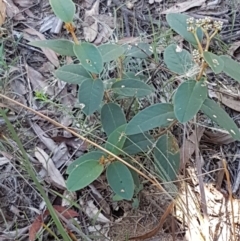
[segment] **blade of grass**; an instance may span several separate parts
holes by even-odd
[[[20,151],[21,151],[25,166],[27,172],[32,179],[43,198],[52,217],[64,241],[71,241],[71,239],[66,232],[55,211],[51,203],[38,180],[37,179],[34,171],[29,160],[26,152],[23,146],[14,129],[14,128],[8,119],[5,113],[2,109],[0,109],[0,113],[4,119],[10,132],[11,132],[12,137],[16,142]]]

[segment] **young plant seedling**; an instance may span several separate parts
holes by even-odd
[[[191,120],[200,110],[220,126],[228,131],[236,140],[240,140],[240,133],[235,123],[219,105],[208,97],[207,79],[206,68],[210,67],[216,75],[223,72],[240,82],[240,64],[226,56],[218,56],[209,51],[210,43],[213,38],[222,28],[222,23],[214,21],[208,18],[196,20],[183,14],[167,14],[167,21],[172,29],[179,34],[195,48],[192,53],[180,48],[174,44],[169,45],[164,52],[164,61],[169,70],[177,74],[182,82],[175,92],[172,103],[160,103],[154,104],[140,111],[127,122],[124,110],[119,104],[119,100],[130,98],[136,101],[153,93],[153,88],[134,74],[127,72],[123,63],[124,58],[134,58],[145,59],[153,55],[152,46],[145,43],[140,43],[136,46],[124,45],[123,46],[113,43],[102,44],[98,48],[93,44],[79,41],[76,36],[73,22],[75,11],[75,4],[70,0],[50,0],[53,11],[65,23],[65,27],[72,37],[73,41],[63,39],[39,41],[32,41],[31,45],[43,48],[47,47],[64,56],[71,56],[77,59],[79,63],[65,65],[56,70],[55,76],[61,80],[79,86],[78,99],[82,107],[82,111],[87,117],[97,111],[100,112],[102,127],[107,137],[105,149],[110,152],[126,160],[140,153],[148,153],[152,154],[155,169],[162,181],[171,181],[176,180],[180,162],[179,148],[176,139],[167,129],[178,122],[185,123]],[[70,191],[75,191],[85,187],[100,176],[105,169],[109,185],[117,196],[123,199],[132,200],[135,192],[140,188],[140,181],[134,178],[135,174],[127,166],[102,152],[94,150],[75,160],[67,169],[67,186]],[[105,66],[111,61],[115,61],[120,64],[113,79],[106,79],[101,76]],[[157,139],[148,132],[156,127],[166,128],[164,133]],[[207,40],[203,47],[203,38]]]

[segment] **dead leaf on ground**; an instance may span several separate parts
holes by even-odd
[[[234,56],[239,59],[240,57],[240,41],[236,41],[238,42],[234,42],[229,49],[228,52],[229,55]],[[236,52],[238,53],[235,53]]]
[[[37,71],[28,65],[26,63],[25,68],[26,66],[27,75],[32,86],[33,91],[40,91],[49,95],[50,96],[54,95],[54,92],[52,87],[46,82],[44,77]]]
[[[52,64],[54,64],[55,67],[59,67],[59,61],[57,56],[55,52],[54,51],[47,48],[41,48],[43,52],[48,59]],[[34,35],[38,37],[38,39],[39,40],[46,40],[45,36],[39,32],[32,28],[26,28],[28,29],[24,29],[23,32],[28,34],[30,35]],[[28,39],[30,41],[28,37],[25,38]],[[37,40],[37,39],[33,39],[33,40]]]
[[[99,0],[98,0],[92,5],[91,9],[87,10],[85,10],[85,15],[84,22],[89,24],[89,26],[83,28],[84,32],[84,37],[86,41],[93,42],[95,39],[98,33],[98,22],[93,19],[92,16],[97,16],[99,13]]]
[[[35,156],[38,160],[43,166],[45,170],[46,170],[48,174],[48,178],[52,184],[62,189],[66,189],[66,186],[65,181],[62,175],[58,169],[55,166],[52,160],[46,152],[42,149],[38,147],[36,147],[35,154]]]
[[[84,37],[86,41],[93,42],[96,44],[99,44],[108,40],[109,36],[111,36],[114,26],[114,18],[105,14],[103,14],[99,15],[99,0],[97,0],[92,6],[90,9],[86,9],[85,11],[84,24],[83,22]]]
[[[232,90],[231,87],[227,89],[221,88],[215,93],[217,98],[219,99],[219,101],[228,107],[236,111],[240,112],[240,107],[239,103],[240,95],[237,93],[236,92],[235,88],[232,88]]]
[[[25,20],[25,18],[18,8],[13,2],[12,0],[7,0],[6,9],[6,13],[9,18],[13,18],[14,20],[19,21]]]
[[[51,137],[51,139],[58,143],[65,142],[63,143],[67,143],[65,144],[72,147],[75,149],[81,150],[82,151],[86,151],[88,146],[87,143],[80,139],[75,137],[70,137],[58,136],[54,136],[56,137]]]
[[[204,133],[202,140],[203,142],[215,144],[220,145],[227,144],[231,144],[229,143],[235,142],[235,141],[229,133],[215,132],[205,130]]]
[[[32,0],[13,0],[16,5],[18,5],[23,8],[27,8],[34,4],[34,1]]]
[[[181,13],[186,11],[194,7],[197,7],[202,6],[203,2],[204,4],[206,0],[189,0],[191,1],[181,2],[183,3],[178,3],[173,6],[170,8],[166,10],[161,12],[161,14],[176,13]]]
[[[2,26],[5,21],[6,15],[6,3],[2,0],[0,0],[0,26]]]
[[[39,232],[43,225],[44,221],[44,219],[48,216],[49,216],[50,213],[47,209],[44,213],[37,216],[34,221],[30,227],[29,232],[29,241],[34,241],[36,238],[36,234]],[[71,219],[75,217],[77,217],[80,215],[75,211],[62,206],[54,205],[53,207],[57,212],[61,213],[62,216],[67,219]]]
[[[180,150],[180,154],[181,168],[183,168],[186,162],[190,159],[192,155],[195,151],[196,146],[195,139],[195,133],[192,133],[182,146]],[[197,134],[198,142],[200,141],[203,135],[203,133],[205,129],[204,127],[197,127],[196,132],[197,130]]]

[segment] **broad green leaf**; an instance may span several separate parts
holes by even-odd
[[[50,0],[50,4],[52,8],[52,9],[56,16],[62,20],[62,21],[66,23],[74,21],[73,20],[73,18],[76,10],[75,5],[72,0]]]
[[[240,140],[240,133],[238,128],[235,123],[225,111],[214,101],[208,98],[204,101],[204,102],[201,108],[201,109],[205,115],[207,115],[212,121],[216,123],[221,127],[227,130],[232,137],[237,140]]]
[[[210,52],[204,52],[203,55],[205,60],[214,72],[216,74],[218,74],[222,72],[224,68],[224,62],[221,57],[217,55]]]
[[[28,43],[30,45],[41,48],[48,48],[52,50],[61,55],[68,56],[75,56],[75,54],[73,50],[74,43],[68,40],[61,39],[55,40],[46,40],[32,41]]]
[[[173,123],[173,122],[176,118],[173,111],[173,105],[168,103],[159,103],[161,104],[156,104],[148,107],[141,111],[136,115],[132,118],[132,119],[128,124],[126,130],[126,134],[128,135],[132,135],[145,132],[146,131],[150,130],[157,127],[164,127],[168,126]]]
[[[175,94],[174,99],[174,111],[175,115],[179,122],[184,123],[192,119],[200,109],[204,101],[207,97],[208,90],[207,89],[207,85],[202,80],[198,81],[194,80],[188,80],[190,81],[183,82],[178,88]]]
[[[129,97],[141,97],[146,96],[152,93],[153,90],[152,89],[149,85],[146,84],[141,81],[133,79],[124,79],[114,83],[112,86],[112,91],[117,94]]]
[[[173,135],[168,132],[168,133],[164,135],[159,138],[154,149],[154,163],[156,167],[161,179],[164,181],[172,181],[176,179],[176,176],[178,172],[180,164],[180,153],[178,145],[176,140]]]
[[[68,83],[77,84],[79,85],[84,81],[92,78],[90,74],[79,64],[68,64],[70,65],[65,65],[56,70],[55,73],[56,77],[61,80]]]
[[[103,69],[103,63],[102,56],[97,47],[96,48],[93,44],[87,43],[83,43],[79,44],[75,44],[73,48],[74,52],[78,59],[81,63],[84,68],[90,72],[99,74]]]
[[[104,104],[101,110],[101,120],[102,126],[104,130],[108,136],[116,129],[120,126],[126,123],[126,119],[124,114],[123,111],[120,106],[114,103],[106,103],[108,104]]]
[[[84,104],[83,112],[87,115],[90,115],[94,113],[99,107],[101,103],[104,93],[104,89],[103,82],[99,79],[86,79],[80,86],[80,88],[78,94],[78,99],[80,104]]]
[[[100,52],[102,56],[103,62],[109,62],[115,60],[121,56],[125,51],[123,47],[119,45],[115,44],[103,44],[98,47],[98,49]]]
[[[87,186],[100,176],[104,168],[104,166],[98,162],[100,161],[98,160],[89,160],[84,162],[83,162],[71,172],[67,180],[66,184],[69,191],[76,191],[81,189]]]
[[[103,156],[105,156],[105,153],[98,151],[93,151],[88,153],[87,153],[81,156],[72,162],[68,167],[66,171],[67,174],[69,174],[76,168],[81,164],[86,161],[91,160],[98,160]]]
[[[146,43],[137,43],[139,44],[131,45],[125,45],[123,46],[125,49],[126,50],[125,55],[129,57],[141,58],[145,58],[149,57],[153,54],[153,50],[152,46]]]
[[[126,127],[126,124],[124,124],[113,131],[109,136],[105,145],[105,148],[109,151],[116,155],[119,155],[117,154],[121,153],[122,148],[126,139],[125,131]]]
[[[114,162],[110,164],[107,168],[106,174],[108,182],[110,186],[116,194],[123,198],[127,200],[131,200],[133,196],[134,192],[134,181],[132,177],[131,173],[127,167],[125,165],[118,161],[114,161]]]
[[[187,15],[178,13],[170,13],[166,15],[166,19],[171,28],[180,35],[186,40],[192,44],[196,46],[197,46],[197,43],[192,33],[186,30],[188,26],[186,22],[188,18],[191,18]],[[199,28],[198,27],[197,34],[197,35],[200,41],[201,42],[203,38],[203,33],[201,29]]]
[[[126,137],[126,140],[123,147],[123,152],[125,152],[130,155],[134,155],[140,152],[143,152],[148,150],[149,149],[150,149],[154,142],[154,138],[150,135],[146,133],[143,134],[141,133],[133,135],[131,135]]]
[[[176,44],[171,44],[165,49],[164,54],[164,61],[168,68],[172,71],[178,74],[186,74],[194,65],[191,54],[187,51],[178,47]]]
[[[219,57],[224,61],[224,65],[223,72],[225,73],[232,78],[239,82],[240,82],[240,63],[236,61],[235,61],[229,57],[227,56],[222,55],[222,56]]]

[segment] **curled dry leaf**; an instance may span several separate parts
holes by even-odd
[[[86,151],[87,149],[87,143],[84,141],[78,138],[74,137],[54,136],[56,137],[52,137],[52,141],[53,140],[58,143],[59,143],[63,142],[67,144],[66,145],[70,146],[81,151]]]
[[[91,200],[87,201],[86,205],[83,200],[81,198],[80,201],[79,200],[81,206],[86,206],[83,209],[83,210],[90,219],[93,219],[99,222],[106,223],[110,223],[110,220],[103,215],[98,208],[94,205],[93,200]]]
[[[55,67],[59,67],[59,63],[56,53],[54,51],[47,48],[41,48],[43,52],[48,59]],[[46,40],[45,36],[39,32],[34,29],[30,28],[26,28],[28,29],[25,29],[22,31],[30,35],[34,35],[38,37],[38,41],[39,40]],[[33,40],[37,40],[37,39],[35,39]]]
[[[219,132],[214,132],[205,130],[204,133],[202,140],[203,142],[215,144],[220,145],[227,144],[231,144],[229,143],[235,142],[235,141],[230,134],[226,132],[227,133]]]
[[[235,52],[239,49],[240,49],[240,41],[236,41],[238,42],[234,42],[230,47],[228,51],[228,54],[231,56],[235,56]],[[240,53],[238,53],[236,57],[239,57]]]
[[[90,25],[88,26],[83,28],[84,32],[84,36],[85,40],[90,42],[94,41],[98,33],[98,22],[92,18],[90,17],[95,16],[97,16],[99,13],[99,0],[97,0],[92,6],[90,10],[86,10],[85,13],[85,17],[84,21]]]
[[[55,166],[52,160],[46,152],[40,148],[37,147],[35,151],[35,156],[38,160],[43,166],[47,172],[48,174],[49,179],[51,182],[53,184],[59,188],[64,189],[66,189],[66,185],[63,177],[60,172]]]
[[[45,80],[45,79],[39,72],[35,70],[31,67],[26,64],[25,66],[26,68],[27,74],[33,88],[33,91],[40,91],[45,93],[51,96],[54,94],[53,88],[50,86],[48,84]]]
[[[179,13],[187,11],[189,9],[190,9],[194,7],[198,7],[203,5],[203,2],[204,4],[206,0],[191,0],[184,2],[175,4],[174,6],[166,10],[161,12],[161,14],[175,13]]]
[[[226,106],[236,111],[240,112],[240,108],[239,101],[240,95],[236,93],[234,93],[234,89],[232,90],[228,90],[221,88],[220,87],[219,92],[216,92],[216,95],[219,100],[222,103]]]
[[[6,14],[6,3],[2,0],[0,0],[0,26],[3,26],[1,25],[5,22]]]
[[[180,150],[180,160],[181,162],[180,167],[183,168],[186,163],[191,157],[192,155],[195,151],[196,146],[195,139],[195,133],[194,133],[190,135],[188,139],[186,139],[182,146]],[[203,135],[205,128],[203,127],[197,127],[196,131],[197,133],[197,137],[198,141],[200,141]]]

